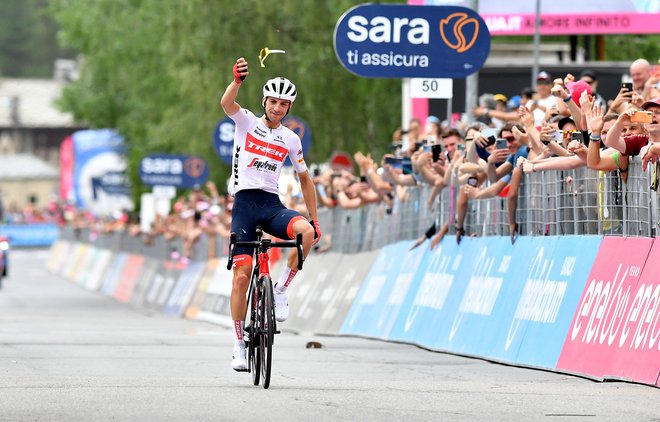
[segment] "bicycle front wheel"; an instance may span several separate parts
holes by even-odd
[[[258,345],[259,341],[259,334],[261,330],[259,314],[259,301],[261,296],[260,289],[257,285],[255,275],[253,280],[250,284],[250,288],[248,298],[248,302],[250,319],[247,336],[249,337],[247,350],[248,354],[248,369],[251,373],[252,377],[253,385],[259,385],[261,368],[261,362]]]
[[[261,292],[260,309],[259,316],[262,329],[259,341],[259,352],[261,360],[261,373],[263,380],[263,385],[264,389],[268,388],[270,383],[272,362],[272,350],[275,328],[273,290],[271,278],[267,276],[263,276],[260,284],[262,289]]]

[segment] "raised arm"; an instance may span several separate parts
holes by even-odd
[[[220,103],[223,109],[228,116],[231,116],[237,113],[240,109],[240,105],[235,101],[241,84],[247,75],[249,74],[247,61],[243,58],[239,58],[234,65],[233,70],[234,79],[227,87],[221,99]]]

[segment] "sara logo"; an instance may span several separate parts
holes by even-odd
[[[490,35],[487,27],[481,17],[471,9],[453,6],[421,6],[365,4],[349,10],[340,18],[335,28],[335,52],[341,63],[351,72],[363,77],[433,77],[460,78],[465,77],[479,70],[487,59],[490,49]]]
[[[475,18],[471,18],[465,13],[461,12],[457,12],[440,21],[440,32],[442,39],[448,47],[459,53],[467,51],[473,46],[477,39],[479,32],[479,23]],[[471,41],[467,42],[466,39],[465,32],[472,33]]]
[[[204,172],[206,168],[206,162],[200,158],[196,157],[190,157],[184,161],[184,170],[189,177],[197,178],[201,177]]]

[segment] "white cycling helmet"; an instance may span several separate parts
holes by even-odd
[[[263,88],[263,97],[272,97],[293,102],[295,101],[297,95],[297,91],[295,86],[292,82],[287,79],[283,77],[277,77],[267,81]]]

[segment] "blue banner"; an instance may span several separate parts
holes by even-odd
[[[408,342],[436,349],[537,367],[554,368],[602,238],[598,236],[567,236],[563,237],[520,237],[513,246],[508,237],[466,238],[458,246],[453,238],[446,238],[436,250],[421,249],[408,252],[409,241],[388,246],[383,249],[351,307],[340,333],[361,335]]]
[[[29,247],[50,246],[58,239],[58,227],[54,224],[37,224],[15,225],[6,225],[0,226],[0,235],[9,237],[10,248],[21,247]]]
[[[208,166],[203,159],[195,156],[160,154],[152,154],[142,159],[140,163],[139,172],[139,177],[143,184],[150,185],[174,186],[181,188],[191,188],[197,185],[202,185],[208,179],[209,171]]]
[[[214,150],[220,159],[227,164],[231,164],[233,156],[233,144],[235,129],[235,124],[233,120],[228,117],[224,117],[215,127],[212,136],[212,142]]]
[[[339,60],[346,69],[359,76],[370,77],[414,78],[418,77],[447,78],[463,78],[482,68],[490,52],[490,34],[484,21],[477,13],[468,8],[451,6],[424,6],[365,4],[350,9],[337,21],[334,37],[335,51]]]
[[[99,130],[90,130],[78,131],[73,134],[74,167],[73,176],[73,192],[77,206],[91,211],[96,214],[107,215],[126,209],[133,209],[133,204],[130,194],[130,185],[125,174],[127,165],[125,155],[126,146],[122,137],[114,131],[109,129],[101,129]]]

